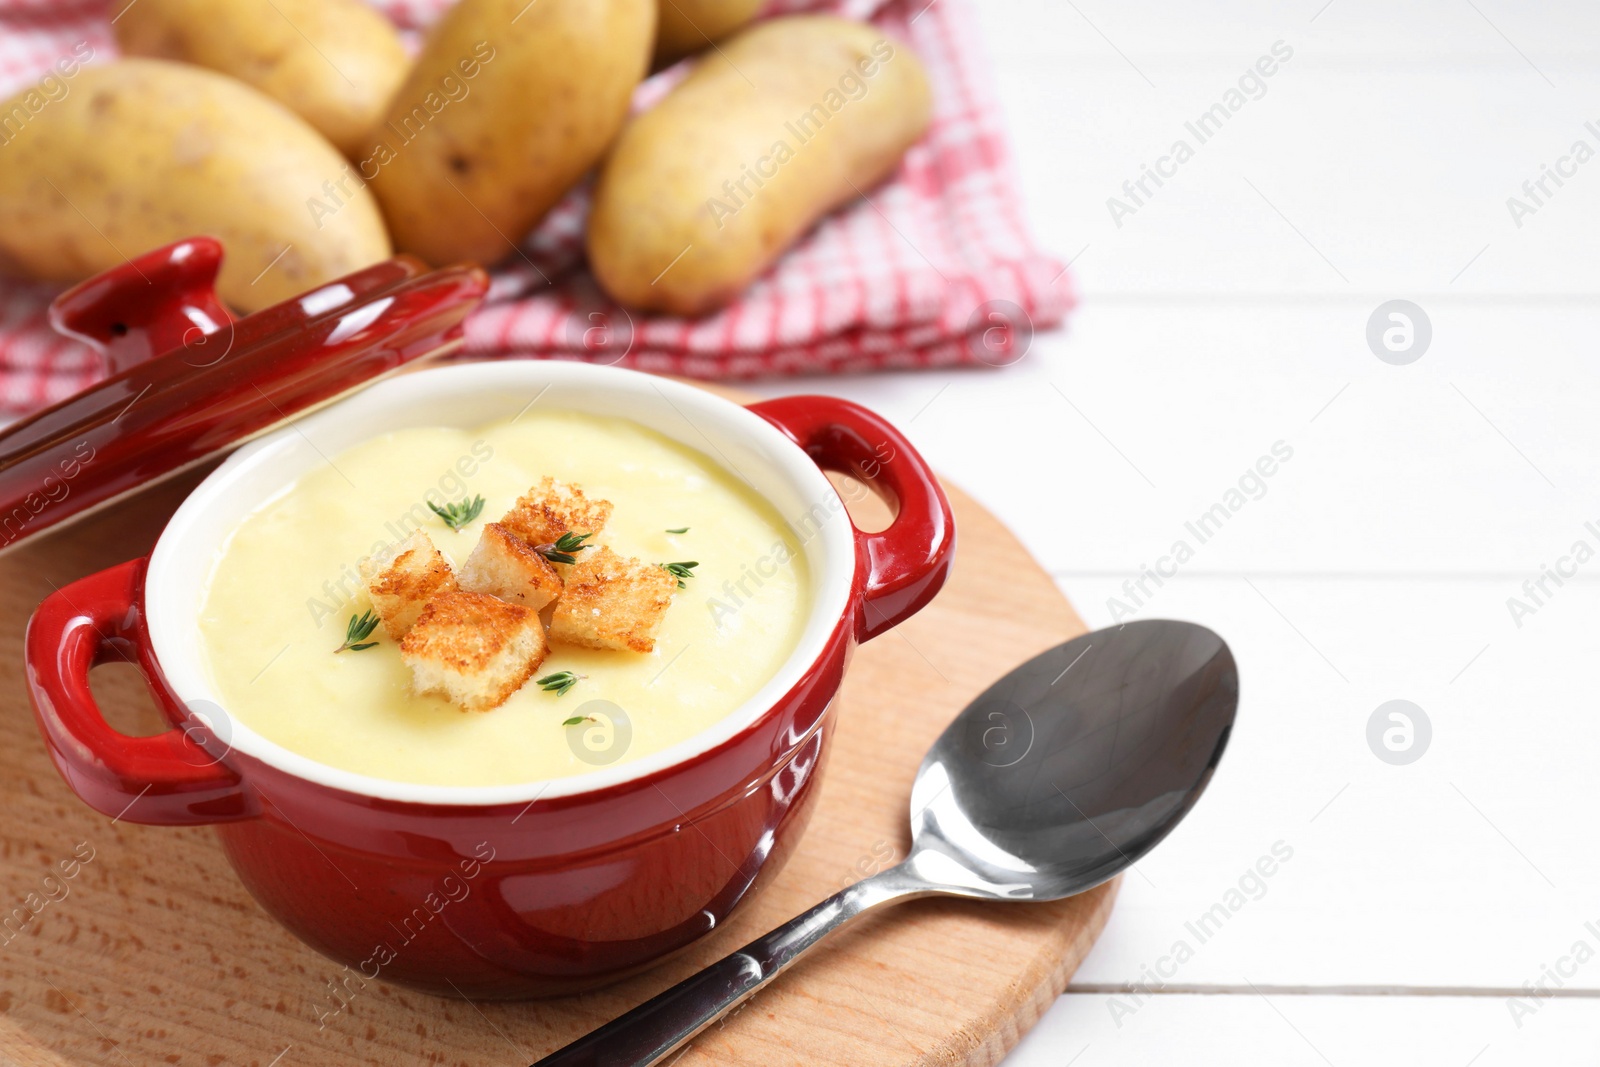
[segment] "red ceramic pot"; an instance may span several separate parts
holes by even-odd
[[[954,536],[948,503],[925,463],[895,428],[855,403],[824,397],[795,397],[740,407],[696,388],[628,371],[573,363],[501,361],[428,370],[390,379],[244,448],[213,473],[176,512],[151,555],[76,581],[42,603],[27,634],[28,675],[37,718],[60,772],[87,804],[122,821],[170,825],[213,823],[239,877],[265,909],[303,940],[349,968],[340,980],[350,989],[379,978],[450,996],[513,997],[568,993],[615,979],[659,960],[714,929],[782,865],[804,829],[828,750],[838,688],[852,648],[915,613],[934,596],[948,573]],[[756,696],[712,728],[662,752],[550,782],[491,787],[424,786],[367,777],[312,761],[259,736],[219,707],[195,623],[214,549],[244,515],[329,456],[381,432],[416,425],[472,426],[511,416],[535,400],[544,406],[628,417],[698,449],[753,485],[796,528],[811,572],[811,617],[791,658]],[[131,651],[173,729],[136,739],[111,730],[96,707],[86,678],[93,665]],[[847,471],[893,498],[897,517],[879,534],[856,530],[823,470]]]

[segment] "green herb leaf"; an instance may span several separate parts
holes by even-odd
[[[485,504],[484,498],[479,495],[468,501],[440,506],[428,501],[428,507],[446,523],[453,531],[458,531],[476,519],[481,513]]]
[[[552,692],[558,697],[563,695],[573,687],[583,677],[567,670],[550,674],[536,680],[536,684],[542,689],[548,692]],[[573,723],[569,722],[563,725],[570,725]]]
[[[698,567],[698,561],[686,561],[657,564],[663,569],[678,579],[677,586],[680,590],[686,588],[685,579],[694,577],[693,568]]]
[[[549,560],[556,563],[571,564],[576,562],[575,552],[595,546],[582,543],[594,535],[590,533],[580,533],[569,531],[553,542],[535,546],[535,550]]]
[[[671,534],[685,534],[689,531],[689,527],[681,527],[683,528],[668,529],[664,532]]]
[[[374,646],[379,643],[365,641],[375,630],[380,620],[372,611],[368,610],[359,616],[352,616],[348,623],[345,642],[338,648],[334,650],[336,654],[347,650],[360,651]]]
[[[563,721],[562,726],[569,726],[577,725],[586,721],[592,721],[592,717],[588,716],[574,716]]]

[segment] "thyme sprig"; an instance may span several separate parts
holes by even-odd
[[[683,561],[657,564],[677,579],[677,588],[682,589],[686,588],[686,579],[694,577],[693,569],[698,566],[698,561]]]
[[[370,609],[359,616],[352,616],[348,623],[345,642],[333,651],[337,654],[346,650],[359,651],[376,646],[378,642],[365,640],[374,632],[380,620]]]
[[[459,503],[448,503],[441,507],[429,501],[427,506],[454,531],[458,531],[476,519],[481,513],[485,505],[485,499],[479,494],[469,501],[465,500]]]
[[[576,685],[581,678],[586,677],[570,671],[562,671],[550,674],[536,680],[536,684],[545,691],[552,692],[558,697],[563,695]],[[569,721],[563,725],[572,725]]]
[[[576,552],[595,546],[582,543],[593,536],[593,533],[578,533],[574,531],[568,531],[555,541],[535,546],[535,550],[553,563],[572,564],[576,562]]]

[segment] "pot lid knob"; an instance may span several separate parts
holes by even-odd
[[[86,343],[99,354],[109,374],[116,374],[157,355],[205,342],[206,338],[228,326],[234,319],[217,298],[214,287],[224,250],[214,237],[187,238],[139,256],[62,293],[51,304],[48,317],[55,330]]]

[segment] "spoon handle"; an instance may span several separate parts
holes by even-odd
[[[887,903],[936,892],[902,864],[854,884],[779,927],[578,1040],[538,1061],[533,1067],[644,1067],[657,1064],[692,1040],[700,1032],[761,989],[825,937],[867,911]]]

